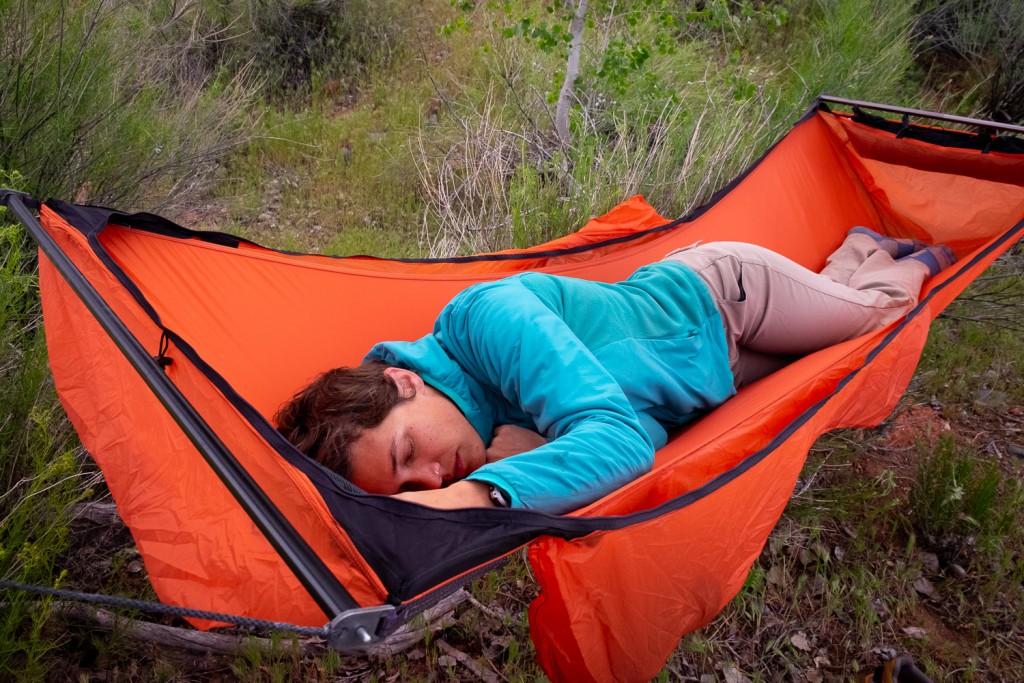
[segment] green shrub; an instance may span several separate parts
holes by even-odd
[[[929,81],[940,90],[949,90],[961,98],[961,106],[969,111],[980,107],[984,116],[1007,122],[1024,122],[1024,0],[920,0],[918,4],[919,15],[915,27],[915,52],[930,76]]]
[[[674,44],[661,50],[667,35],[665,24],[649,12],[653,3],[624,4],[608,16],[593,16],[594,26],[584,33],[586,60],[571,117],[571,143],[561,143],[551,131],[550,74],[565,69],[563,50],[536,47],[551,31],[538,33],[538,20],[529,24],[531,42],[518,39],[527,29],[492,36],[478,63],[484,72],[457,84],[458,98],[445,99],[447,120],[421,133],[419,162],[427,204],[424,222],[430,256],[530,245],[566,233],[632,194],[641,193],[667,217],[680,216],[709,199],[712,192],[739,174],[794,122],[813,97],[823,92],[905,104],[910,59],[908,31],[911,14],[908,4],[851,0],[792,0],[785,2],[747,3],[708,2],[692,12],[687,32],[673,34]],[[601,69],[623,44],[626,35],[633,46],[655,46],[639,66],[601,76]],[[498,24],[524,12],[512,3],[488,18],[482,5],[472,11],[476,27]],[[785,45],[784,58],[748,46]],[[453,42],[465,33],[452,31]]]
[[[195,42],[191,49],[193,61],[209,74],[222,68],[234,74],[252,68],[262,80],[264,93],[272,99],[303,105],[312,93],[326,88],[334,98],[353,91],[370,70],[390,64],[402,52],[409,10],[393,2],[377,0],[230,0],[226,2],[202,1],[196,11],[196,23],[207,39]]]
[[[84,493],[76,454],[77,443],[57,403],[46,363],[46,350],[36,289],[34,253],[26,249],[22,230],[2,222],[5,212],[0,211],[0,404],[4,418],[0,422],[0,579],[49,584],[58,580],[52,560],[67,548],[70,505]],[[48,603],[24,594],[9,592],[0,595],[4,606],[0,613],[0,678],[19,676],[41,679],[49,666],[46,652],[57,644],[39,637],[49,612]],[[0,172],[0,181],[15,186],[19,178]]]
[[[252,119],[241,114],[252,100],[253,86],[250,72],[219,76],[196,70],[190,60],[193,43],[179,40],[191,23],[192,4],[173,16],[158,16],[147,3],[124,6],[118,3],[72,0],[62,3],[30,3],[24,1],[0,3],[0,20],[4,27],[4,47],[0,57],[0,168],[16,170],[24,177],[23,189],[38,197],[57,196],[130,208],[144,196],[149,206],[160,206],[172,195],[180,200],[184,192],[200,189],[213,177],[219,157],[252,134]]]
[[[919,446],[921,460],[910,496],[911,518],[914,526],[924,541],[947,561],[966,564],[975,559],[977,554],[986,554],[1019,528],[1018,510],[1023,500],[1019,482],[1010,482],[1001,487],[1002,478],[996,464],[990,461],[985,465],[972,448],[957,444],[950,436],[939,439],[932,453]]]

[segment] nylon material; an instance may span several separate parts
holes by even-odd
[[[734,481],[716,493],[677,512],[627,530],[594,534],[572,542],[542,539],[530,557],[536,574],[545,576],[543,602],[531,606],[531,629],[536,638],[573,640],[581,644],[581,660],[560,664],[573,674],[572,680],[617,681],[650,680],[683,634],[708,622],[738,591],[749,568],[786,503],[803,459],[800,448],[783,451],[758,465],[757,472]],[[538,654],[551,680],[565,680],[551,662],[546,645],[544,652],[538,646]],[[614,588],[626,585],[637,588],[629,593]],[[585,667],[586,675],[580,678],[579,667]],[[592,581],[596,572],[602,580]]]
[[[992,226],[1011,225],[1024,215],[1024,200],[1018,187],[1010,184],[986,182],[971,178],[951,176],[941,173],[918,171],[910,175],[905,168],[865,160],[864,166],[872,178],[873,190],[878,200],[903,221],[918,228],[915,233],[930,241],[947,244],[961,256],[990,240]]]
[[[120,474],[106,476],[122,516],[130,526],[147,565],[159,564],[161,555],[166,553],[172,565],[182,556],[176,547],[195,540],[180,530],[181,512],[190,505],[182,499],[165,506],[155,506],[145,493],[152,490],[160,491],[161,482],[166,476],[177,477],[181,472],[174,461],[160,463],[146,470],[140,470],[141,459],[131,447],[139,433],[134,430],[121,434],[110,427],[125,416],[119,411],[114,413],[95,402],[78,402],[79,405],[90,405],[96,412],[92,414],[72,413],[72,419],[85,420],[87,424],[99,425],[98,429],[80,430],[84,443],[105,470]],[[156,402],[151,394],[139,393],[107,364],[75,361],[65,368],[59,363],[52,364],[59,390],[75,404],[75,390],[66,386],[63,378],[71,377],[71,387],[92,387],[114,384],[128,409]],[[81,335],[72,345],[87,358],[109,357],[112,351],[96,342],[105,338],[87,332],[86,328],[77,328]],[[69,291],[62,297],[45,297],[44,309],[49,330],[60,329],[53,319],[56,313],[49,301],[77,301]],[[185,445],[180,432],[175,438],[164,432],[159,438],[164,448]],[[48,282],[55,276],[48,270],[42,277]],[[60,351],[50,350],[55,357],[61,357]],[[196,501],[202,513],[201,499]],[[65,305],[63,315],[70,314]],[[200,490],[191,485],[188,490]],[[151,409],[160,410],[158,404]]]
[[[541,254],[545,252],[579,249],[599,242],[628,238],[631,246],[660,238],[658,234],[630,236],[666,224],[669,220],[663,217],[640,196],[636,195],[610,210],[607,214],[590,220],[579,232],[524,250],[508,250],[495,253],[522,256],[511,260],[471,260],[477,257],[465,257],[437,262],[425,262],[414,260],[393,261],[362,256],[349,257],[345,259],[348,268],[385,273],[395,272],[396,268],[404,271],[442,274],[454,271],[466,273],[506,275],[510,272],[520,272],[528,270],[544,270],[551,273],[560,266],[566,266],[565,273],[580,266],[589,267],[594,262],[621,258],[621,246],[617,244],[598,247],[572,253]],[[537,254],[536,258],[524,258],[531,254]]]
[[[390,280],[377,285],[367,278],[332,280],[330,271],[308,272],[301,279],[293,270],[257,261],[259,268],[244,269],[221,253],[213,261],[205,251],[197,260],[179,246],[163,258],[183,264],[169,273],[147,259],[122,264],[146,285],[143,293],[164,313],[168,326],[180,334],[259,411],[269,417],[294,391],[324,369],[345,363],[354,365],[380,336],[392,339],[414,339],[430,329],[437,312],[458,289],[459,283],[440,281],[424,283],[417,288],[419,305],[408,310],[399,303],[409,299],[406,291]],[[184,283],[202,281],[217,289],[217,303],[210,302],[209,292],[190,291]],[[338,300],[337,312],[324,311],[317,301]],[[299,339],[307,340],[300,355],[293,351]],[[401,317],[390,313],[399,307],[405,309]],[[289,356],[289,363],[267,362]],[[364,324],[353,326],[351,320],[361,320]]]
[[[824,117],[825,123],[851,148],[851,152],[860,158],[871,159],[884,163],[901,166],[914,170],[937,172],[953,176],[971,176],[987,181],[1010,183],[1024,187],[1024,175],[1020,173],[1021,155],[997,152],[983,153],[979,150],[946,147],[910,138],[896,138],[894,134],[880,131],[864,124],[834,117]]]
[[[267,446],[253,426],[242,418],[232,406],[221,400],[220,394],[207,378],[190,364],[181,361],[178,365],[180,375],[177,379],[178,386],[204,414],[209,406],[220,406],[222,411],[203,416],[213,425],[232,425],[226,429],[217,429],[218,435],[235,454],[239,461],[291,523],[303,532],[304,538],[333,569],[346,568],[353,564],[357,571],[346,573],[346,588],[361,605],[374,605],[383,603],[386,592],[327,509],[322,497],[311,488],[307,478],[288,464]],[[275,562],[281,562],[275,553],[269,557]],[[315,622],[323,623],[322,612]],[[301,485],[295,486],[295,480],[303,481]],[[253,526],[252,533],[260,534]]]
[[[969,150],[952,150],[913,140],[897,140],[891,135],[848,121],[828,117],[827,123],[836,134],[836,143],[844,149],[846,162],[851,165],[879,208],[882,229],[893,235],[949,243],[960,256],[977,248],[995,233],[995,227],[1012,225],[1024,214],[1018,185],[1024,183],[1020,158],[1013,155],[992,156]],[[995,163],[1004,170],[994,174],[990,171]]]
[[[419,279],[436,275],[446,279],[476,281],[492,274],[496,277],[502,277],[513,271],[545,269],[552,272],[561,264],[571,265],[588,264],[598,258],[617,259],[617,245],[606,250],[599,248],[583,252],[541,256],[534,259],[516,259],[489,261],[456,260],[424,263],[413,260],[390,260],[365,256],[337,257],[282,253],[251,244],[229,247],[196,239],[185,240],[154,233],[143,233],[146,239],[161,240],[167,245],[187,242],[190,249],[206,249],[233,257],[246,256],[293,267],[319,269],[336,273],[374,278]],[[607,214],[593,219],[577,232],[527,249],[493,252],[494,255],[529,255],[535,253],[580,248],[599,242],[621,238],[670,222],[654,210],[639,194],[610,210]],[[99,237],[111,253],[120,249],[113,245],[116,240],[125,241],[124,232],[136,232],[111,224]],[[127,241],[136,242],[137,234],[131,234]],[[363,270],[374,271],[369,276]]]
[[[129,367],[122,376],[112,372],[113,363],[83,363],[82,358],[111,358],[118,355],[103,333],[85,334],[83,325],[98,326],[78,303],[83,322],[67,324],[85,339],[100,339],[103,343],[93,351],[84,350],[78,342],[63,354],[72,359],[69,365],[70,372],[91,377],[80,382],[82,386],[111,385],[112,380],[119,388],[111,393],[127,401],[125,408],[128,412],[148,405],[129,423],[146,425],[151,433],[153,416],[160,415],[177,437],[170,439],[165,431],[149,441],[139,441],[139,430],[130,430],[115,444],[94,429],[93,443],[83,440],[94,454],[106,453],[99,458],[126,522],[135,532],[148,567],[153,564],[151,557],[168,567],[191,563],[215,566],[215,572],[242,573],[230,581],[235,585],[219,596],[200,581],[188,594],[169,594],[174,588],[161,586],[160,570],[151,573],[155,588],[165,601],[193,605],[219,605],[219,599],[233,606],[226,611],[247,614],[246,604],[263,605],[262,609],[275,609],[273,619],[321,625],[325,617],[273,550],[233,500],[166,414],[151,393]],[[212,533],[210,523],[221,529],[220,519],[238,519],[213,545],[221,548],[219,556],[232,558],[223,564],[212,560],[218,555],[208,552],[192,553],[169,546],[153,545],[151,555],[145,534],[148,529],[159,535],[163,529],[188,528],[192,523],[189,518],[198,521],[198,530],[191,536],[177,534],[178,545],[187,548],[202,547],[205,533]],[[159,462],[146,464],[150,475],[140,482],[132,464],[125,468],[124,463],[144,463],[138,452],[159,452],[180,443],[196,464],[192,481],[180,461],[171,460],[161,466]],[[379,604],[384,600],[381,586],[361,588],[358,577],[350,580],[353,592],[367,604]],[[100,430],[114,427],[126,415],[86,418],[87,423],[104,425]],[[258,585],[263,582],[281,588],[277,601],[267,601],[267,590]],[[254,573],[247,565],[263,563],[263,580],[256,583],[248,578]],[[333,539],[325,543],[327,554],[336,556],[340,543]],[[209,501],[216,510],[193,509],[192,503],[197,500]],[[198,400],[200,405],[219,402],[221,397],[209,395]],[[183,366],[179,357],[169,371],[180,376]],[[137,398],[126,388],[134,384],[140,387]],[[251,536],[259,551],[242,542]],[[167,517],[167,510],[181,510],[178,517]],[[155,516],[150,512],[154,506],[167,508]],[[264,480],[264,488],[280,490],[281,486],[269,486]],[[76,335],[64,335],[64,340],[73,340]],[[237,544],[244,550],[234,553]],[[65,296],[77,300],[69,291]],[[338,533],[332,519],[331,529]],[[304,515],[309,510],[300,505]],[[54,372],[60,374],[58,362]],[[251,426],[244,430],[252,434]],[[323,527],[322,517],[317,523]]]
[[[260,552],[248,546],[243,554],[233,552],[237,546],[243,547],[244,534],[231,533],[221,521],[238,515],[237,506],[203,462],[195,471],[184,467],[182,459],[150,462],[142,476],[140,453],[173,451],[176,443],[199,460],[179,430],[173,438],[165,431],[153,432],[152,416],[165,414],[147,388],[140,390],[114,373],[116,392],[125,391],[121,415],[111,416],[88,415],[90,423],[104,425],[90,442],[83,433],[83,442],[102,467],[123,519],[132,531],[158,596],[167,603],[195,606],[230,605],[229,612],[249,614],[248,604],[262,605],[267,589],[253,584],[248,564],[262,561]],[[107,377],[118,354],[106,346],[113,346],[101,333],[87,334],[87,325],[97,325],[82,309],[80,322],[69,324],[81,337],[73,345],[86,359],[107,358],[107,364],[78,361],[72,364],[85,386],[102,386],[102,375],[91,371],[105,368]],[[284,588],[287,599],[278,604],[288,606],[282,620],[299,621],[304,615],[289,606],[302,604],[305,592],[286,568],[264,577],[268,584]],[[112,440],[103,434],[120,419],[138,425],[150,420],[145,436],[142,430],[128,430],[123,438]],[[283,564],[263,538],[262,557]],[[323,624],[323,614],[305,597],[317,614],[305,618],[306,623]],[[219,539],[220,553],[211,550],[206,542],[211,534]],[[216,591],[210,581],[211,573],[224,583],[224,590]],[[254,525],[243,515],[243,528],[250,533]],[[104,342],[93,349],[83,345],[94,340]],[[49,330],[60,329],[51,318],[47,322]],[[78,301],[67,291],[65,299]],[[144,417],[134,416],[138,409]]]

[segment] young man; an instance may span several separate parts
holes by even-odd
[[[922,282],[956,260],[949,248],[884,237],[866,228],[854,228],[819,275],[756,245],[723,242],[691,246],[636,271],[627,281],[609,284],[530,272],[470,287],[457,296],[441,311],[432,333],[416,341],[377,343],[359,367],[329,370],[295,396],[278,414],[278,428],[299,448],[367,492],[394,495],[432,507],[509,506],[561,514],[595,501],[651,469],[655,450],[667,444],[668,432],[725,402],[739,387],[770,373],[799,356],[860,335],[893,321],[916,304]]]

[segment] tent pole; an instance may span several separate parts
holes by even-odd
[[[218,476],[293,572],[334,626],[351,634],[354,646],[364,645],[376,639],[378,621],[394,610],[389,606],[362,609],[252,478],[117,315],[26,206],[26,201],[36,204],[35,200],[24,193],[0,189],[0,205],[6,204],[26,227],[43,252],[64,278],[175,420]]]
[[[1024,126],[945,114],[895,106],[830,96],[826,94],[821,94],[818,99],[825,102],[873,109],[882,111],[963,124],[983,128],[1024,134]]]

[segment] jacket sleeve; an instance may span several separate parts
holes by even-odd
[[[472,288],[454,299],[439,316],[434,335],[464,370],[526,413],[549,442],[540,448],[486,465],[468,477],[498,486],[510,495],[512,505],[555,514],[565,513],[594,501],[650,470],[653,464],[654,446],[617,382],[563,321],[515,278]]]

